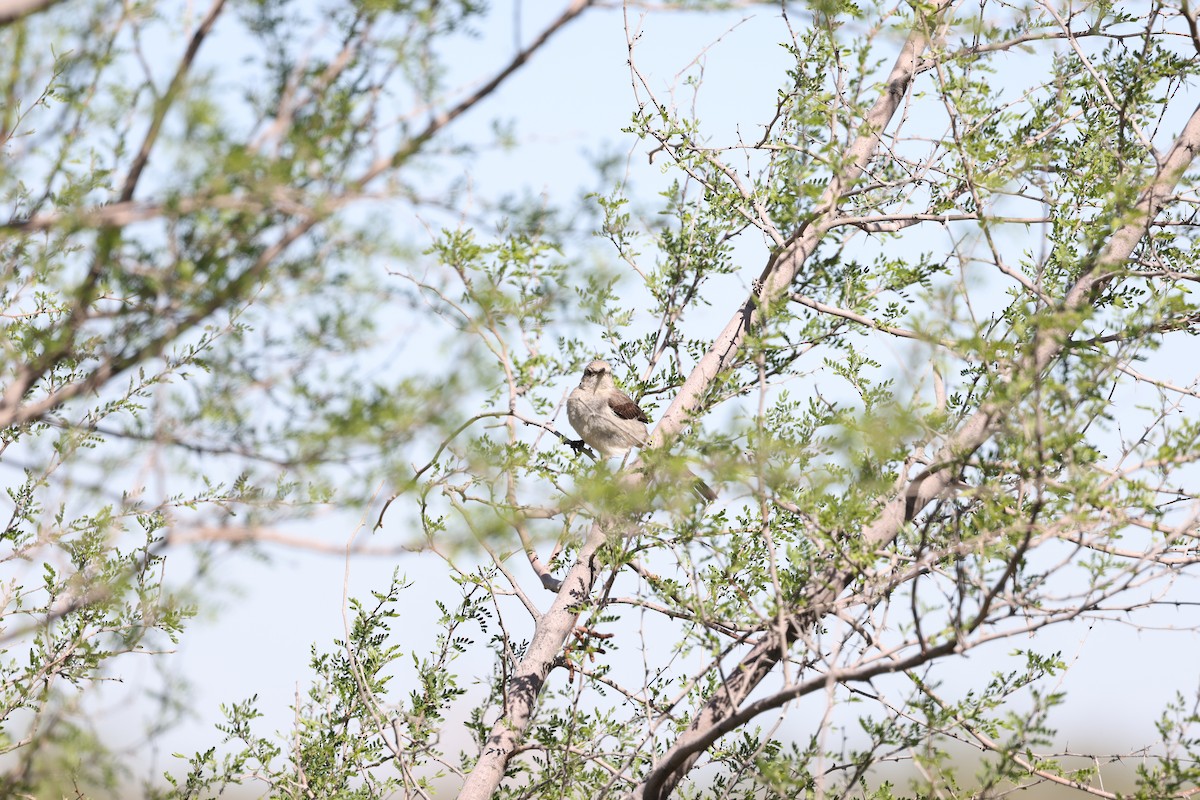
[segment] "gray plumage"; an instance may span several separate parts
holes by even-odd
[[[570,423],[584,442],[606,458],[626,455],[632,447],[642,447],[648,439],[648,417],[633,399],[616,387],[609,364],[602,360],[595,360],[586,366],[579,385],[569,396],[567,402],[567,416]],[[693,474],[695,491],[709,503],[716,499],[715,491]]]
[[[633,399],[616,387],[609,364],[601,360],[595,360],[586,367],[579,385],[569,396],[567,402],[567,414],[569,422],[586,444],[597,450],[605,457],[624,456],[631,448],[643,446],[648,436],[647,426],[648,418]]]

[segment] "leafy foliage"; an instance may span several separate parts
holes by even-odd
[[[1108,798],[1121,753],[1074,752],[1057,735],[1074,695],[1057,630],[1161,627],[1196,575],[1198,395],[1189,356],[1197,327],[1194,94],[1200,49],[1194,12],[1162,3],[807,3],[770,11],[785,68],[740,75],[741,85],[775,83],[769,99],[730,133],[706,109],[721,48],[688,63],[665,90],[645,55],[655,40],[625,15],[633,98],[627,130],[656,176],[599,156],[600,188],[571,203],[518,190],[478,200],[471,170],[481,148],[520,142],[521,126],[499,119],[485,145],[448,132],[590,4],[572,3],[476,89],[456,93],[457,66],[496,13],[475,2],[214,2],[210,5],[63,3],[0,22],[1,74],[0,279],[0,456],[9,508],[0,557],[0,788],[12,796],[117,795],[131,784],[128,761],[94,725],[93,687],[122,677],[133,654],[162,661],[220,579],[218,564],[270,539],[351,554],[378,546],[356,529],[346,544],[291,539],[288,526],[329,505],[396,533],[394,555],[439,565],[461,589],[456,605],[425,595],[418,569],[348,606],[346,637],[312,654],[289,731],[273,732],[256,696],[226,705],[220,743],[184,759],[147,796],[201,798],[245,790],[273,797],[667,797],[991,797],[1043,783]],[[564,430],[563,399],[583,364],[606,357],[623,388],[658,422],[649,444],[625,465],[597,461]],[[1185,797],[1197,787],[1196,703],[1179,693],[1120,790],[1137,797]],[[409,634],[405,610],[436,602],[441,633],[430,643]],[[695,497],[695,471],[721,490],[713,505]]]

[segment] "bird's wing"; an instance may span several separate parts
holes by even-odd
[[[627,395],[619,391],[614,391],[609,394],[608,401],[609,408],[620,418],[627,420],[635,419],[647,424],[650,420],[636,402]]]

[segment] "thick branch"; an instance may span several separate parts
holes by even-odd
[[[366,195],[345,193],[335,197],[310,197],[289,188],[277,186],[253,194],[196,195],[166,202],[158,201],[122,201],[80,210],[59,210],[41,213],[31,217],[14,217],[0,224],[0,233],[10,231],[25,234],[59,228],[79,229],[90,228],[121,228],[137,223],[161,218],[178,219],[206,210],[232,211],[255,214],[267,211],[281,212],[299,217],[317,217],[339,209]]]
[[[776,252],[765,267],[755,285],[759,288],[745,300],[691,373],[652,433],[651,446],[659,444],[680,430],[715,378],[733,365],[748,332],[774,304],[785,299],[791,285],[802,266],[812,254],[827,231],[840,223],[836,212],[843,193],[861,177],[876,150],[880,135],[895,114],[917,69],[920,56],[927,44],[929,32],[919,27],[907,39],[885,83],[885,90],[865,116],[858,135],[846,151],[841,172],[833,176],[817,203],[808,221],[802,225],[785,248]],[[938,11],[946,7],[950,0],[939,0]]]
[[[518,746],[529,724],[539,693],[574,627],[582,608],[587,602],[596,577],[595,558],[597,552],[607,539],[607,533],[598,524],[593,526],[572,568],[565,578],[550,609],[540,617],[528,649],[509,679],[506,689],[506,699],[501,717],[496,721],[475,767],[468,776],[459,795],[459,800],[485,800],[492,797],[504,776],[510,758]]]
[[[328,541],[294,535],[278,529],[258,527],[199,527],[172,531],[163,543],[170,546],[222,542],[232,544],[269,544],[312,553],[342,557],[349,555],[393,558],[416,552],[420,552],[421,548],[403,545],[391,546],[373,546],[365,543]]]
[[[58,0],[4,0],[0,5],[0,26],[8,25],[19,21],[25,17],[43,10],[60,1]]]

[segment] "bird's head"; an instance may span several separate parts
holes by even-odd
[[[585,388],[594,390],[605,383],[607,381],[611,382],[611,367],[606,361],[600,360],[594,360],[585,367],[580,385]]]

